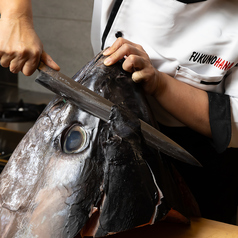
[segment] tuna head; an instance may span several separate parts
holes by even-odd
[[[26,238],[41,237],[74,237],[82,229],[81,235],[88,234],[98,236],[105,235],[132,228],[152,221],[156,213],[156,208],[160,201],[161,195],[150,169],[143,159],[140,142],[139,125],[136,132],[125,125],[126,131],[120,136],[120,126],[130,121],[131,116],[124,120],[113,112],[111,119],[107,124],[97,118],[81,110],[69,102],[57,97],[47,107],[17,147],[1,175],[0,180],[0,225],[1,237],[22,237]],[[133,87],[129,74],[122,71],[120,62],[112,67],[104,67],[101,53],[75,75],[74,79],[85,85],[92,90],[111,100],[115,103],[121,103],[126,110],[131,107],[135,118],[140,117],[145,120],[149,121],[149,112],[139,90],[135,84]],[[144,203],[148,203],[149,212],[144,209]],[[121,121],[115,129],[115,122]],[[136,200],[141,196],[141,202]]]
[[[103,64],[104,56],[101,52],[74,76],[74,80],[84,85],[107,99],[120,106],[113,107],[110,118],[107,123],[89,114],[67,101],[58,97],[51,101],[32,128],[21,141],[0,176],[0,232],[2,238],[33,238],[37,237],[52,238],[73,238],[80,232],[81,236],[91,236],[100,237],[147,224],[150,224],[165,217],[179,217],[179,221],[189,221],[183,214],[185,205],[182,198],[180,189],[176,181],[181,181],[177,177],[171,164],[161,159],[159,152],[147,147],[140,130],[139,118],[154,126],[155,124],[147,103],[138,84],[133,83],[130,75],[122,70],[122,61],[108,68]]]

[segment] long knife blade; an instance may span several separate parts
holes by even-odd
[[[40,73],[36,79],[36,82],[40,84],[55,93],[70,101],[89,113],[105,121],[108,121],[111,110],[113,103],[94,92],[58,71],[52,69],[41,62],[38,68]],[[142,132],[147,144],[176,159],[187,163],[193,165],[201,167],[201,165],[193,156],[172,140],[156,129],[148,124],[141,120],[140,120]]]

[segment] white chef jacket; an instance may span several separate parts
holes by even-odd
[[[138,44],[142,45],[149,56],[154,67],[163,72],[168,74],[176,79],[206,91],[214,92],[229,95],[230,99],[231,115],[231,125],[232,131],[229,147],[238,147],[238,43],[238,0],[211,0],[188,4],[175,0],[123,0],[107,36],[103,46],[104,48],[112,45],[116,39],[116,33],[120,32],[124,38]],[[101,50],[102,42],[102,38],[115,0],[94,0],[94,6],[91,39],[95,54]],[[158,105],[153,102],[158,121],[163,124],[169,126],[184,126],[180,122]]]

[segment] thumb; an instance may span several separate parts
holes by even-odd
[[[51,68],[55,70],[59,71],[60,69],[59,65],[56,63],[55,62],[51,57],[50,55],[49,55],[43,50],[41,57],[41,61]]]
[[[144,80],[143,75],[141,71],[135,71],[132,75],[132,79],[135,83],[139,83],[143,81]]]

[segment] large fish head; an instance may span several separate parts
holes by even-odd
[[[158,181],[171,187],[166,177],[160,178],[157,160],[162,171],[164,165],[160,160],[159,153],[152,150],[146,146],[140,131],[139,118],[150,124],[155,125],[148,106],[140,87],[131,80],[131,75],[122,70],[122,61],[107,68],[103,63],[104,59],[103,52],[101,52],[74,76],[74,80],[80,83],[121,107],[113,107],[109,122],[103,122],[98,118],[89,114],[67,101],[58,97],[51,101],[34,125],[19,144],[0,176],[0,229],[2,238],[33,238],[37,237],[52,238],[73,238],[80,230],[82,235],[102,236],[133,228],[141,225],[153,223],[157,219],[167,214],[168,210],[161,200],[163,196],[158,185]],[[147,161],[152,161],[155,166],[151,167]]]

